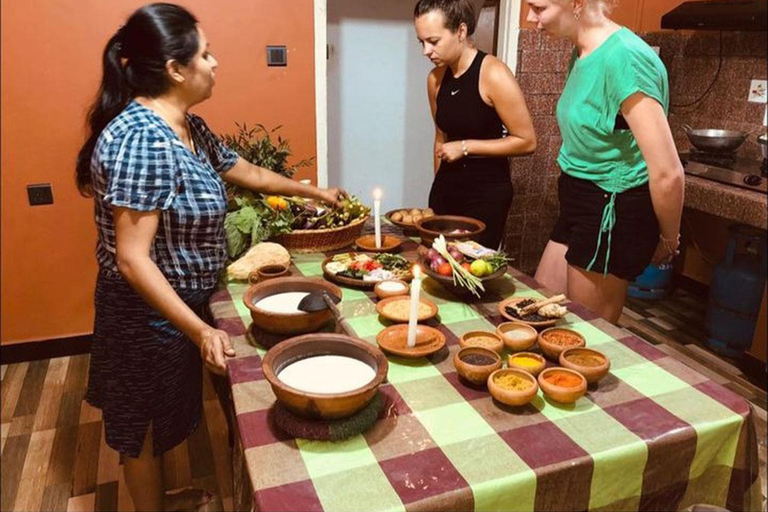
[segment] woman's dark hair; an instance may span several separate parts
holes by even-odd
[[[96,100],[89,110],[87,121],[90,133],[87,140],[78,153],[76,168],[76,184],[81,194],[89,197],[92,193],[92,185],[90,165],[92,155],[99,136],[108,123],[119,114],[134,96],[156,97],[168,90],[169,84],[165,66],[168,60],[174,59],[183,65],[187,65],[199,49],[199,38],[197,30],[197,20],[191,13],[177,5],[165,3],[154,3],[143,7],[134,12],[127,21],[108,41],[102,55],[103,76]]]
[[[474,6],[469,0],[419,0],[414,9],[414,17],[417,18],[424,14],[437,10],[440,10],[443,14],[445,22],[445,26],[453,33],[457,31],[462,23],[466,23],[468,35],[472,35],[476,29],[477,18]]]

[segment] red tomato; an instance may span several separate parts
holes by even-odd
[[[468,272],[470,272],[471,264],[467,262],[464,262],[460,265]]]
[[[450,276],[452,273],[452,269],[450,264],[446,262],[439,265],[437,271],[440,275],[446,276]]]

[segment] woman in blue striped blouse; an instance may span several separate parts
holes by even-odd
[[[291,180],[249,163],[223,145],[202,119],[187,110],[212,96],[217,62],[195,17],[178,5],[153,3],[136,11],[108,42],[103,53],[103,81],[89,116],[90,136],[78,155],[76,179],[81,193],[94,198],[99,272],[95,296],[96,313],[87,400],[103,410],[107,444],[125,456],[125,479],[137,510],[159,510],[191,504],[165,501],[162,480],[162,455],[188,437],[198,425],[202,407],[201,361],[213,372],[225,373],[225,357],[235,355],[226,333],[207,324],[200,316],[226,260],[223,222],[227,207],[225,181],[265,193],[309,197],[333,204],[344,194],[340,189],[321,189]],[[186,502],[203,503],[206,497],[200,490],[185,494]]]

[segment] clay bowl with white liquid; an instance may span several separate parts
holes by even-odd
[[[339,287],[322,279],[301,277],[281,277],[264,281],[249,287],[242,298],[246,306],[250,311],[253,322],[256,326],[265,331],[276,334],[302,334],[316,331],[333,318],[332,313],[329,309],[308,313],[296,309],[302,294],[325,291],[338,297],[342,297],[342,292]],[[270,298],[271,303],[262,302]]]
[[[387,359],[377,347],[362,340],[338,333],[314,333],[291,338],[271,348],[262,361],[263,372],[278,400],[292,411],[301,416],[314,419],[338,419],[350,416],[365,407],[375,395],[379,387],[386,378],[388,369]]]

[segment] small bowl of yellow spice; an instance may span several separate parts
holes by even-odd
[[[546,366],[546,360],[542,355],[531,352],[519,352],[508,357],[508,367],[525,371],[536,377]]]
[[[536,378],[526,371],[512,368],[505,368],[494,371],[488,378],[487,384],[489,391],[494,399],[507,405],[516,406],[524,405],[530,402],[536,395],[539,388]]]

